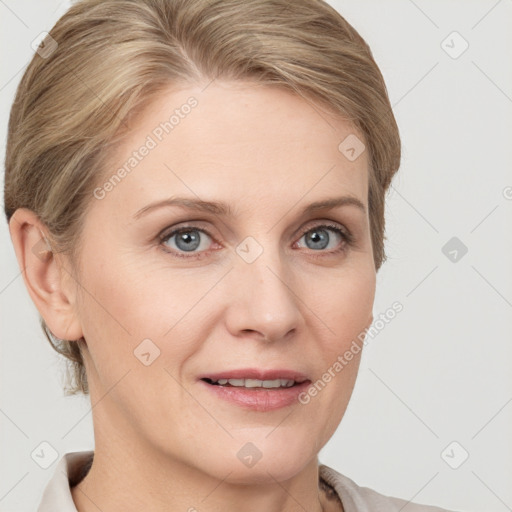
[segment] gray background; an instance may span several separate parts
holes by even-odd
[[[338,9],[369,43],[386,80],[403,140],[403,162],[387,199],[387,262],[379,273],[374,313],[376,318],[398,300],[405,308],[366,345],[352,401],[338,431],[320,454],[320,460],[352,478],[358,483],[386,494],[456,510],[505,512],[512,509],[512,374],[509,370],[512,352],[512,142],[512,0],[385,0],[330,0],[331,5]],[[44,470],[30,456],[45,441],[62,456],[65,452],[90,449],[94,446],[89,398],[62,396],[63,365],[38,328],[37,311],[26,292],[5,222],[0,222],[0,313],[1,317],[0,374],[0,512],[34,511],[43,489],[55,469],[56,461]],[[55,0],[0,0],[2,62],[0,80],[1,153],[4,158],[8,113],[21,75],[32,55],[31,42],[66,10],[68,3]],[[454,236],[469,249],[463,257],[453,262],[441,249]],[[465,41],[470,45],[459,57]],[[465,456],[470,456],[455,470]]]

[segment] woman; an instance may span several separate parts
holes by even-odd
[[[354,388],[365,332],[371,324],[377,272],[384,261],[384,198],[400,159],[400,140],[382,76],[365,42],[336,11],[320,0],[84,0],[73,6],[56,24],[23,75],[11,113],[6,158],[5,211],[24,282],[40,314],[42,327],[53,347],[73,363],[71,392],[89,393],[93,407],[95,451],[68,453],[60,460],[42,498],[38,511],[189,510],[341,511],[444,510],[384,496],[319,463],[317,454],[338,428]]]

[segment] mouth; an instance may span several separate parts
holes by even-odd
[[[218,379],[218,380],[207,378],[203,378],[202,380],[208,384],[226,387],[236,387],[250,389],[265,389],[288,388],[301,384],[304,380],[299,382],[292,379],[276,379],[270,380],[248,379]]]
[[[263,412],[270,411],[299,403],[298,396],[307,389],[311,382],[305,374],[290,370],[265,370],[252,368],[227,371],[215,374],[203,375],[198,378],[201,384],[211,396],[224,402],[246,409]]]

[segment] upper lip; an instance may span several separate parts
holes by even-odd
[[[199,376],[199,379],[205,379],[207,378],[212,380],[229,379],[245,379],[268,380],[284,379],[293,380],[300,383],[304,381],[309,380],[305,374],[294,370],[284,369],[270,369],[248,368],[244,368],[240,369],[227,370],[219,372],[204,374]]]

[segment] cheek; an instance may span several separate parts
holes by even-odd
[[[331,411],[325,419],[326,435],[334,430],[341,419],[350,398],[357,377],[360,361],[364,348],[363,344],[365,329],[371,324],[375,289],[375,275],[371,271],[365,272],[358,272],[354,271],[332,280],[328,289],[325,293],[317,294],[318,304],[318,315],[323,323],[328,327],[327,333],[320,342],[322,355],[319,369],[322,373],[319,377],[321,381],[317,387],[321,396],[317,405],[322,409]]]
[[[311,399],[311,410],[315,410],[314,418],[322,417],[321,438],[324,443],[330,438],[343,418],[354,388],[364,347],[363,343],[365,330],[371,323],[375,288],[375,280],[371,272],[366,273],[352,273],[350,278],[346,275],[342,278],[332,280],[329,291],[317,297],[322,306],[317,311],[323,311],[324,315],[318,315],[328,327],[327,335],[321,340],[322,356],[322,363],[319,367],[320,374],[315,384],[318,393]]]
[[[364,271],[345,272],[328,280],[328,284],[316,293],[315,298],[316,306],[312,308],[319,317],[329,328],[330,339],[334,339],[332,348],[342,349],[345,344],[358,336],[371,323],[376,283],[375,274],[370,270]]]
[[[141,366],[134,353],[140,347],[148,348],[152,355],[159,354],[154,366],[173,366],[193,352],[200,319],[208,318],[208,312],[204,309],[216,307],[206,296],[218,280],[220,276],[200,272],[200,269],[183,269],[171,271],[153,266],[151,269],[135,260],[127,261],[118,258],[115,263],[113,258],[107,263],[95,264],[85,269],[82,279],[88,283],[87,290],[82,293],[81,315],[84,334],[96,366],[102,366],[101,373],[109,372],[112,361],[117,361],[116,366],[133,367],[134,363],[136,369]]]

